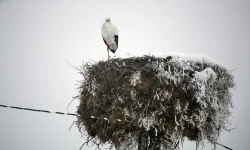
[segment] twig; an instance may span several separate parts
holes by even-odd
[[[71,103],[72,102],[76,100],[77,99],[73,99],[68,105],[67,108],[67,112],[69,107]]]
[[[175,145],[175,146],[173,150],[175,150],[179,144],[179,140]]]
[[[79,150],[83,149],[82,148],[86,143],[86,142],[82,144]]]
[[[88,147],[88,143],[94,139],[93,137],[91,138],[88,136],[86,140],[86,142],[84,142],[81,146],[79,150],[81,150],[84,145],[86,144]]]
[[[217,142],[214,143],[218,145],[219,145],[229,150],[233,150],[233,149],[221,144]]]
[[[223,129],[225,130],[229,132],[230,132],[235,129],[237,128],[235,127],[231,129]]]
[[[72,127],[77,121],[73,121],[73,122],[70,127],[69,130],[70,131]]]
[[[235,68],[231,70],[229,71],[232,72],[238,69],[239,68]]]
[[[66,60],[65,60],[70,66],[76,70],[80,71],[80,69],[74,66],[69,62]]]

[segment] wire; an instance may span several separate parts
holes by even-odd
[[[80,116],[80,115],[72,113],[57,112],[54,112],[46,110],[34,109],[29,108],[25,108],[13,106],[1,105],[0,103],[0,107],[7,108],[16,109],[20,110],[24,110],[36,112],[51,113],[53,113],[63,115],[76,116]]]
[[[0,103],[0,107],[7,108],[22,110],[24,110],[36,112],[50,113],[54,113],[62,115],[76,116],[80,116],[80,115],[72,113],[55,112],[53,112],[46,110],[33,109],[29,108],[25,108],[13,106],[1,105]],[[232,149],[228,147],[217,142],[215,144],[219,145],[229,150],[233,150]],[[176,148],[179,143],[179,140],[178,143],[177,142],[174,149],[176,149]],[[97,117],[91,116],[89,117],[93,119]],[[118,122],[120,122],[123,120],[117,119]],[[102,118],[105,120],[110,121],[106,118]]]
[[[0,107],[7,108],[22,110],[24,110],[36,112],[50,113],[54,113],[62,115],[78,116],[79,117],[80,115],[72,113],[56,112],[54,112],[46,110],[35,109],[27,108],[12,106],[2,105],[0,103]],[[108,121],[110,120],[106,117],[101,117],[89,116],[90,118],[95,119],[100,119],[100,118],[105,120]],[[116,121],[118,122],[122,122],[124,120],[117,119]]]

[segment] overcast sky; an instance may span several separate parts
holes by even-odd
[[[171,52],[180,52],[196,54],[205,54],[219,61],[231,69],[239,68],[232,73],[236,76],[237,87],[234,98],[236,108],[233,113],[232,127],[237,127],[230,133],[223,133],[219,142],[236,150],[248,150],[250,146],[249,91],[250,77],[249,60],[250,38],[250,1],[230,0],[198,0],[194,1],[188,0],[126,0],[122,1],[116,0],[112,1],[104,0],[26,0],[0,0],[0,104],[11,105],[56,111],[66,111],[67,105],[77,93],[76,84],[81,77],[72,67],[67,64],[66,60],[76,66],[81,65],[82,61],[107,59],[106,47],[102,40],[100,28],[105,18],[109,16],[118,27],[120,32],[118,55],[132,52],[136,53]],[[75,126],[68,132],[69,127],[76,118],[71,116],[64,116],[0,108],[0,150],[7,150],[78,150],[84,141],[80,134]],[[195,150],[195,142],[186,142],[181,150]],[[78,102],[74,102],[70,107],[69,112],[75,112]],[[211,150],[211,145],[207,144],[204,150]],[[84,150],[94,150],[95,148],[83,147]],[[225,149],[218,146],[218,150]]]

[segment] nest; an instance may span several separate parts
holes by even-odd
[[[232,95],[230,90],[235,86],[233,76],[225,68],[213,63],[203,62],[199,62],[191,60],[177,60],[170,56],[163,58],[146,55],[142,57],[118,58],[109,60],[83,64],[81,71],[83,79],[79,88],[80,92],[78,97],[80,101],[77,112],[79,114],[78,121],[78,127],[81,132],[86,131],[89,138],[99,140],[99,144],[109,142],[117,148],[138,146],[140,139],[144,133],[148,133],[150,139],[156,139],[148,142],[148,145],[158,142],[158,146],[164,149],[170,149],[175,147],[177,142],[185,137],[193,141],[201,142],[206,139],[214,145],[218,139],[220,133],[223,129],[227,129],[228,119],[231,115],[230,110],[232,107]]]

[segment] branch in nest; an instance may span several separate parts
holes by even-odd
[[[70,127],[69,130],[70,131],[73,125],[77,123],[77,121],[73,121],[73,122]]]
[[[179,145],[179,140],[177,143],[176,141],[175,148],[174,146],[173,150],[176,150],[178,145]]]
[[[230,132],[235,129],[237,128],[235,127],[231,129],[224,129],[229,132]]]
[[[85,141],[79,149],[80,150],[81,150],[84,145],[86,144],[88,147],[89,142],[93,140],[94,138],[95,137],[90,138],[88,135],[86,142]]]
[[[233,149],[221,144],[217,142],[215,144],[219,145],[229,150],[233,150]]]

